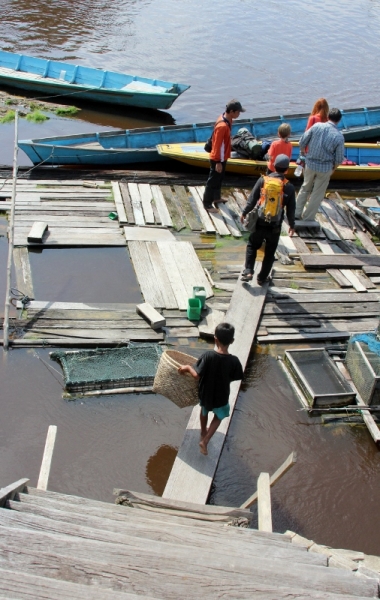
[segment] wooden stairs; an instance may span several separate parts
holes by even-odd
[[[28,480],[21,480],[0,491],[0,599],[65,599],[98,600],[147,599],[259,599],[263,600],[300,599],[340,600],[350,598],[379,598],[379,579],[329,565],[329,557],[322,553],[309,552],[307,547],[293,544],[291,535],[272,533],[230,526],[221,520],[207,517],[207,513],[216,512],[222,507],[199,507],[199,514],[168,510],[153,505],[144,510],[132,506],[116,505],[28,487]],[[224,509],[233,516],[238,509]]]

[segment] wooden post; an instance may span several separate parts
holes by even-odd
[[[4,320],[4,324],[3,345],[4,351],[7,351],[9,347],[9,319],[10,301],[11,279],[12,262],[13,252],[14,228],[15,203],[16,197],[17,167],[18,143],[18,108],[15,111],[15,135],[14,146],[13,169],[13,184],[12,188],[11,211],[9,230],[8,261],[7,259],[7,280],[5,301]]]
[[[287,458],[284,462],[275,472],[270,478],[270,486],[274,485],[293,465],[297,461],[297,456],[294,450]],[[257,501],[258,497],[258,491],[256,491],[251,497],[242,504],[240,508],[246,509],[253,505]]]
[[[42,462],[38,481],[37,485],[37,489],[47,490],[48,481],[50,472],[52,458],[56,436],[57,430],[57,426],[50,425],[48,430]]]
[[[259,531],[273,532],[272,531],[271,498],[270,489],[270,478],[268,473],[260,473],[257,483],[258,501],[258,527]]]

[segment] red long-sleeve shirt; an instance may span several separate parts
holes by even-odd
[[[224,162],[230,157],[231,151],[231,127],[228,121],[223,119],[223,114],[217,120],[215,125],[214,130],[212,141],[212,150],[210,154],[210,159],[216,162]]]

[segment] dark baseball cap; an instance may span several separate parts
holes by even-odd
[[[274,163],[275,168],[286,169],[289,167],[290,160],[288,156],[284,154],[281,154],[277,156]]]
[[[229,112],[233,112],[237,111],[244,112],[247,110],[245,109],[244,109],[239,101],[235,99],[234,99],[230,101],[229,101],[226,106],[226,110]]]

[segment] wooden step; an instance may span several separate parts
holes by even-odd
[[[175,560],[159,553],[153,554],[150,549],[143,552],[124,552],[125,547],[118,544],[108,544],[86,540],[82,538],[76,539],[66,536],[2,527],[0,539],[0,552],[5,557],[11,557],[12,567],[34,574],[74,579],[78,583],[92,581],[109,589],[155,595],[176,599],[184,597],[199,599],[201,589],[207,589],[207,598],[252,598],[257,592],[258,587],[265,591],[275,588],[286,592],[288,588],[300,588],[306,597],[309,589],[325,593],[339,593],[346,598],[351,596],[374,597],[378,594],[378,580],[358,578],[349,571],[316,566],[292,565],[277,559],[270,560],[258,558],[254,561],[247,561],[240,557],[232,556],[223,548],[225,556],[223,561],[206,547],[204,553],[199,553],[197,548],[192,554],[187,547],[181,550]]]
[[[62,580],[30,574],[21,571],[9,570],[0,567],[0,585],[1,593],[0,597],[9,600],[28,600],[45,599],[64,600],[153,600],[152,596],[141,595],[102,588],[96,585],[88,584],[80,584]],[[153,597],[157,600],[158,596]]]
[[[152,550],[156,548],[161,551],[159,544],[167,544],[167,550],[161,550],[165,553],[178,544],[182,547],[197,548],[201,551],[215,545],[217,555],[222,551],[221,537],[219,531],[211,532],[203,532],[200,528],[195,531],[191,529],[175,528],[169,530],[161,524],[155,527],[145,525],[138,522],[138,515],[135,523],[124,524],[115,523],[111,520],[77,515],[71,512],[50,509],[42,509],[37,506],[12,501],[8,503],[12,510],[0,513],[0,517],[5,525],[54,532],[101,541],[131,545],[144,549],[149,544]],[[299,548],[290,544],[281,545],[256,538],[250,539],[237,539],[230,536],[224,539],[223,544],[228,545],[229,553],[240,554],[255,559],[256,556],[271,558],[280,558],[294,562],[327,566],[327,557],[321,554],[308,554],[304,548]]]
[[[236,537],[240,540],[251,540],[255,539],[269,541],[280,546],[290,546],[290,537],[282,534],[261,532],[254,530],[227,526],[223,524],[203,521],[199,519],[173,516],[164,513],[150,512],[124,506],[119,506],[72,496],[67,496],[60,494],[53,498],[48,496],[56,493],[48,491],[45,498],[43,492],[39,490],[41,495],[37,496],[26,494],[20,494],[21,504],[31,503],[34,507],[38,506],[42,508],[59,510],[79,515],[111,520],[118,526],[122,523],[135,525],[142,524],[153,528],[157,525],[160,531],[163,525],[172,530],[181,528],[207,531],[212,535],[217,534],[222,539]],[[71,498],[69,502],[65,502],[65,498]],[[76,499],[84,502],[76,503]]]

